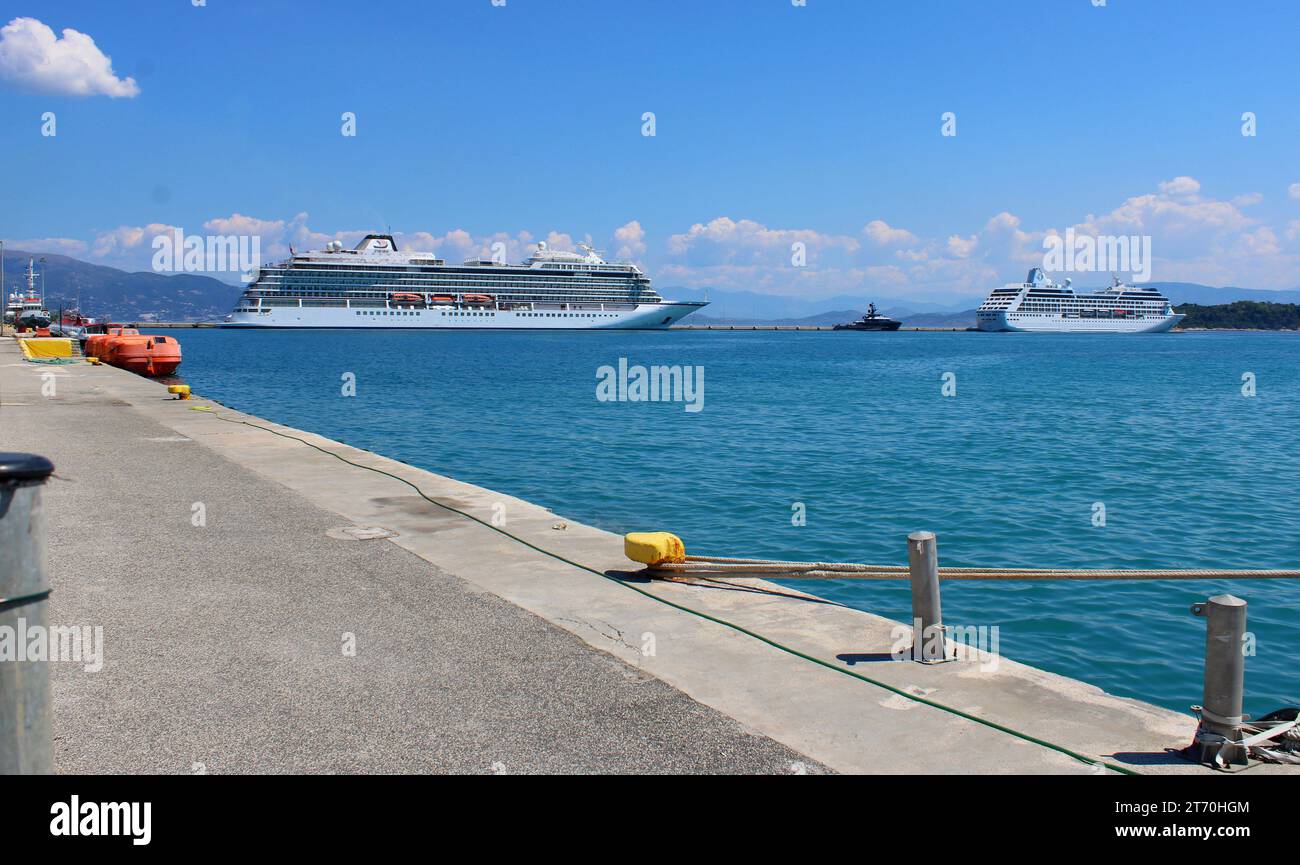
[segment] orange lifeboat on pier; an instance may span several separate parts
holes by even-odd
[[[116,336],[108,342],[103,360],[112,365],[146,376],[163,376],[172,374],[179,367],[182,358],[180,344],[174,337],[151,335]]]
[[[83,354],[88,357],[95,357],[105,361],[105,354],[109,340],[121,336],[134,336],[139,334],[137,329],[118,326],[106,326],[103,333],[95,333],[88,335],[83,346]]]
[[[182,358],[180,343],[172,336],[142,335],[135,328],[109,327],[106,333],[90,335],[82,351],[86,356],[99,358],[102,362],[146,376],[163,376],[172,374],[180,365]]]

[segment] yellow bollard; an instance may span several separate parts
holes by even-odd
[[[652,565],[667,563],[679,563],[685,561],[686,552],[682,541],[677,536],[667,532],[634,532],[625,535],[625,554],[629,559],[643,564]]]
[[[168,392],[175,395],[178,400],[188,400],[190,397],[190,387],[187,385],[170,385],[168,388]]]

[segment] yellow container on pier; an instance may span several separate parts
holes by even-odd
[[[30,337],[19,339],[24,355],[27,359],[42,358],[68,358],[72,357],[71,338],[43,338]]]

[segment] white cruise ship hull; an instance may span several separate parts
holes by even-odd
[[[1021,314],[996,311],[979,311],[977,315],[978,330],[993,332],[1110,333],[1158,333],[1168,331],[1185,316],[1178,314],[1160,316],[1099,318],[1075,317],[1047,314]]]
[[[655,330],[668,328],[685,316],[706,304],[693,302],[626,305],[620,309],[522,310],[433,306],[426,308],[360,308],[297,306],[264,307],[256,311],[236,311],[227,316],[222,326],[237,328],[403,329],[448,329],[569,330],[610,329]]]

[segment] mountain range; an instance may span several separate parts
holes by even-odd
[[[126,321],[152,317],[168,321],[194,321],[219,319],[230,311],[242,288],[206,275],[132,272],[86,262],[68,256],[4,250],[4,294],[25,287],[25,269],[29,258],[45,259],[36,269],[43,270],[47,306],[52,310],[79,305],[85,314]],[[710,300],[710,307],[689,317],[685,323],[708,324],[830,325],[855,319],[874,301],[882,314],[901,320],[908,326],[953,327],[975,326],[975,309],[984,298],[975,296],[942,303],[879,295],[839,295],[815,299],[740,291],[667,287],[658,289],[664,297],[679,300]],[[1201,285],[1193,283],[1155,282],[1147,284],[1163,292],[1175,305],[1187,303],[1209,305],[1248,301],[1300,304],[1300,290],[1278,291]]]
[[[56,313],[61,308],[79,307],[85,314],[118,321],[131,321],[152,316],[164,321],[197,321],[222,317],[230,311],[241,292],[240,287],[207,276],[195,274],[162,274],[150,272],[129,272],[56,254],[30,253],[6,248],[4,255],[4,294],[26,288],[26,270],[29,260],[35,258],[39,292],[43,280],[47,308]]]

